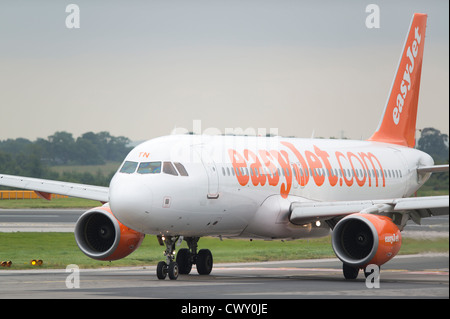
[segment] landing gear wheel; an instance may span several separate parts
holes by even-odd
[[[177,263],[175,262],[171,262],[168,267],[168,270],[167,270],[169,277],[169,279],[174,280],[176,280],[178,278],[179,272],[179,268]]]
[[[353,280],[357,278],[358,277],[359,269],[352,266],[350,266],[344,263],[343,266],[343,272],[345,279],[349,280]]]
[[[162,261],[160,261],[157,265],[157,278],[161,280],[164,280],[166,277],[167,273],[166,268],[167,270],[167,266],[166,262]]]
[[[213,258],[210,250],[208,249],[201,249],[198,253],[196,263],[197,270],[200,275],[208,275],[211,273],[213,266]]]
[[[178,251],[176,258],[176,262],[178,265],[180,275],[181,274],[189,274],[191,271],[193,263],[192,262],[192,258],[189,249],[183,248]]]
[[[174,280],[178,279],[179,272],[179,268],[177,263],[175,262],[171,262],[168,266],[166,262],[162,261],[160,261],[157,265],[157,278],[161,280],[165,279],[167,275],[169,275],[169,279]]]

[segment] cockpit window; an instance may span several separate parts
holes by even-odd
[[[181,176],[188,176],[188,174],[185,168],[181,163],[175,162],[174,163],[174,164]]]
[[[163,167],[163,171],[164,173],[177,176],[178,174],[174,167],[173,166],[171,162],[164,162]]]
[[[125,173],[130,174],[134,173],[138,164],[137,162],[130,161],[126,161],[123,165],[121,169],[120,170],[121,173]]]
[[[178,176],[178,175],[183,176],[189,176],[185,168],[181,163],[177,162],[174,163],[170,162],[162,162],[158,161],[152,162],[142,162],[140,163],[132,161],[125,161],[120,170],[121,174],[122,173],[132,174],[136,172],[137,167],[137,174],[158,174],[162,172],[169,175]]]
[[[137,173],[142,174],[157,174],[161,173],[161,162],[143,162],[141,163],[140,163]]]

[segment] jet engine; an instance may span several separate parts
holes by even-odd
[[[400,249],[401,245],[401,234],[398,228],[389,217],[369,214],[356,213],[348,216],[342,219],[335,227],[332,234],[332,244],[335,254],[343,263],[355,268],[363,268],[371,263],[380,266],[394,257]]]
[[[146,235],[131,229],[125,226],[116,219],[107,204],[90,210],[81,215],[76,224],[75,229],[75,238],[80,250],[90,258],[109,261],[116,260],[126,257],[138,248]]]

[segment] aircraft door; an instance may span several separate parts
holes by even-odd
[[[195,145],[194,148],[200,156],[203,165],[206,171],[208,179],[208,192],[207,197],[210,199],[217,199],[219,196],[219,180],[218,171],[216,166],[208,151],[201,145]]]

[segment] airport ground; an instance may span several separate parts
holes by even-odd
[[[356,281],[347,281],[343,279],[341,262],[335,258],[237,263],[226,263],[216,262],[212,274],[208,276],[198,276],[194,270],[191,276],[182,275],[175,281],[156,279],[154,265],[127,267],[105,267],[98,269],[79,269],[79,288],[68,288],[67,284],[74,272],[67,271],[63,266],[58,269],[35,269],[13,270],[0,269],[0,299],[9,298],[37,298],[41,299],[54,298],[153,298],[176,299],[240,299],[361,298],[449,298],[448,216],[425,220],[422,226],[410,225],[404,233],[404,237],[417,237],[429,242],[437,238],[446,241],[447,252],[430,253],[398,256],[383,266],[380,275],[380,288],[367,288],[365,277],[361,274]],[[63,210],[0,210],[0,232],[43,232],[42,235],[55,231],[73,232],[74,223],[83,211],[82,209]]]
[[[15,298],[47,299],[78,298],[110,299],[115,298],[157,298],[186,300],[183,304],[187,306],[187,299],[193,305],[202,305],[199,300],[211,299],[236,300],[247,299],[258,300],[259,305],[269,299],[296,299],[311,298],[315,299],[380,298],[433,298],[449,298],[449,258],[448,254],[428,254],[400,256],[385,264],[380,274],[379,288],[368,288],[363,273],[355,281],[347,281],[343,278],[340,261],[335,258],[325,259],[285,261],[254,263],[236,263],[216,264],[210,276],[190,275],[181,275],[176,281],[156,279],[155,267],[127,267],[81,270],[78,274],[78,287],[74,278],[75,270],[24,270],[0,271],[0,280],[1,284],[0,299]],[[180,302],[174,305],[181,306]]]

